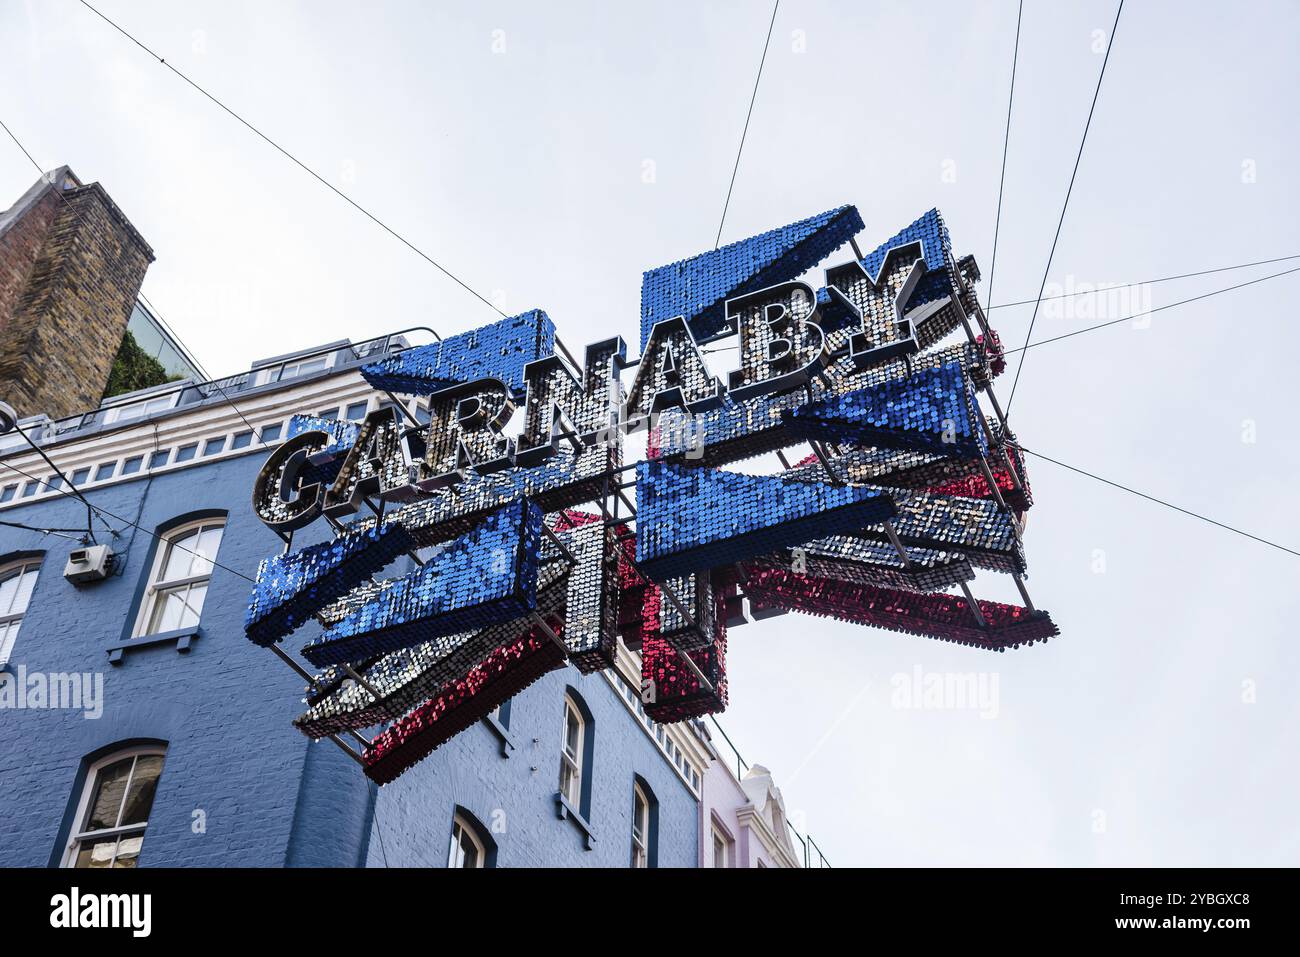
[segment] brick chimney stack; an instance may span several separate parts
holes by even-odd
[[[153,250],[98,183],[84,185],[66,165],[42,177],[10,209],[0,214],[0,398],[13,406],[22,417],[44,413],[55,419],[98,407],[146,271],[154,257]]]

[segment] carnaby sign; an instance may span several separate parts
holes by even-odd
[[[297,726],[312,737],[391,722],[362,755],[368,775],[382,782],[393,777],[542,674],[567,662],[587,672],[612,666],[617,642],[640,651],[645,709],[658,721],[682,720],[726,707],[726,627],[755,616],[798,610],[998,650],[1047,639],[1056,626],[1027,599],[1021,529],[1031,501],[1022,457],[992,392],[1003,358],[973,291],[979,272],[972,258],[954,259],[944,221],[932,210],[866,255],[855,242],[864,225],[855,208],[847,206],[643,274],[639,359],[618,336],[586,346],[581,365],[564,349],[547,314],[538,309],[364,366],[361,375],[378,390],[428,399],[429,422],[405,421],[394,407],[353,423],[299,415],[258,476],[252,502],[259,517],[286,540],[285,552],[263,561],[246,622],[251,641],[272,646],[309,621],[321,626],[301,654],[320,668]],[[1026,601],[1023,606],[975,600],[968,586],[978,569],[1012,575]],[[336,528],[333,540],[293,549],[293,532],[322,517]],[[624,437],[646,429],[647,455],[625,464]],[[705,355],[729,352],[732,368],[712,367]],[[853,258],[827,268],[822,264],[845,245]],[[375,578],[395,564],[403,573]]]

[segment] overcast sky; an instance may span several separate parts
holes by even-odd
[[[1030,590],[1064,633],[1049,644],[999,655],[794,615],[734,630],[730,641],[731,706],[721,721],[749,759],[770,766],[791,810],[835,864],[1300,864],[1300,776],[1296,770],[1298,559],[1040,461],[1031,461]],[[770,15],[771,4],[102,2],[101,9],[507,312],[546,308],[571,348],[619,331],[635,348],[641,271],[712,247]],[[0,115],[46,169],[66,162],[85,180],[100,180],[158,252],[144,291],[214,376],[246,368],[251,360],[345,337],[358,340],[414,325],[454,334],[492,320],[494,314],[73,0],[0,2]],[[988,284],[1017,4],[786,2],[781,5],[722,239],[731,241],[847,202],[859,206],[869,248],[935,205],[944,213],[958,254],[975,253]],[[1050,276],[1054,284],[1121,283],[1297,254],[1297,5],[1178,3],[1130,1],[1123,15]],[[1295,274],[1029,351],[1011,419],[1026,447],[1300,550],[1291,477],[1297,472]],[[1024,12],[994,302],[1036,296],[1115,12],[1113,2],[1028,3]],[[1298,260],[1042,308],[1033,337],[1043,338],[1299,265]],[[984,674],[986,708],[903,709],[895,691],[916,669],[941,675]],[[19,197],[36,173],[14,145],[0,140],[0,207]],[[991,312],[1008,348],[1023,342],[1031,311],[1021,306]],[[1010,582],[982,574],[976,594],[1012,600]],[[997,382],[1005,406],[1012,372]]]

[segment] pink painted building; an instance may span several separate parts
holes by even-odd
[[[769,867],[795,868],[801,866],[801,856],[792,841],[780,790],[776,786],[768,769],[760,765],[752,765],[739,780],[732,771],[731,764],[709,740],[711,759],[703,777],[700,807],[701,811],[700,866],[736,868]],[[702,723],[697,727],[708,738]]]

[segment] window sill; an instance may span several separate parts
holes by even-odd
[[[187,654],[190,650],[192,641],[202,635],[198,625],[188,627],[136,638],[121,642],[107,650],[110,665],[121,666],[125,652],[153,646],[174,643],[179,654]]]
[[[586,850],[594,849],[595,838],[590,824],[577,808],[576,809],[561,792],[556,792],[555,797],[558,817],[562,819],[567,817],[584,836]]]
[[[482,719],[488,727],[498,738],[501,756],[506,759],[511,756],[510,752],[517,749],[516,743],[509,733],[507,728],[491,715],[487,715]]]

